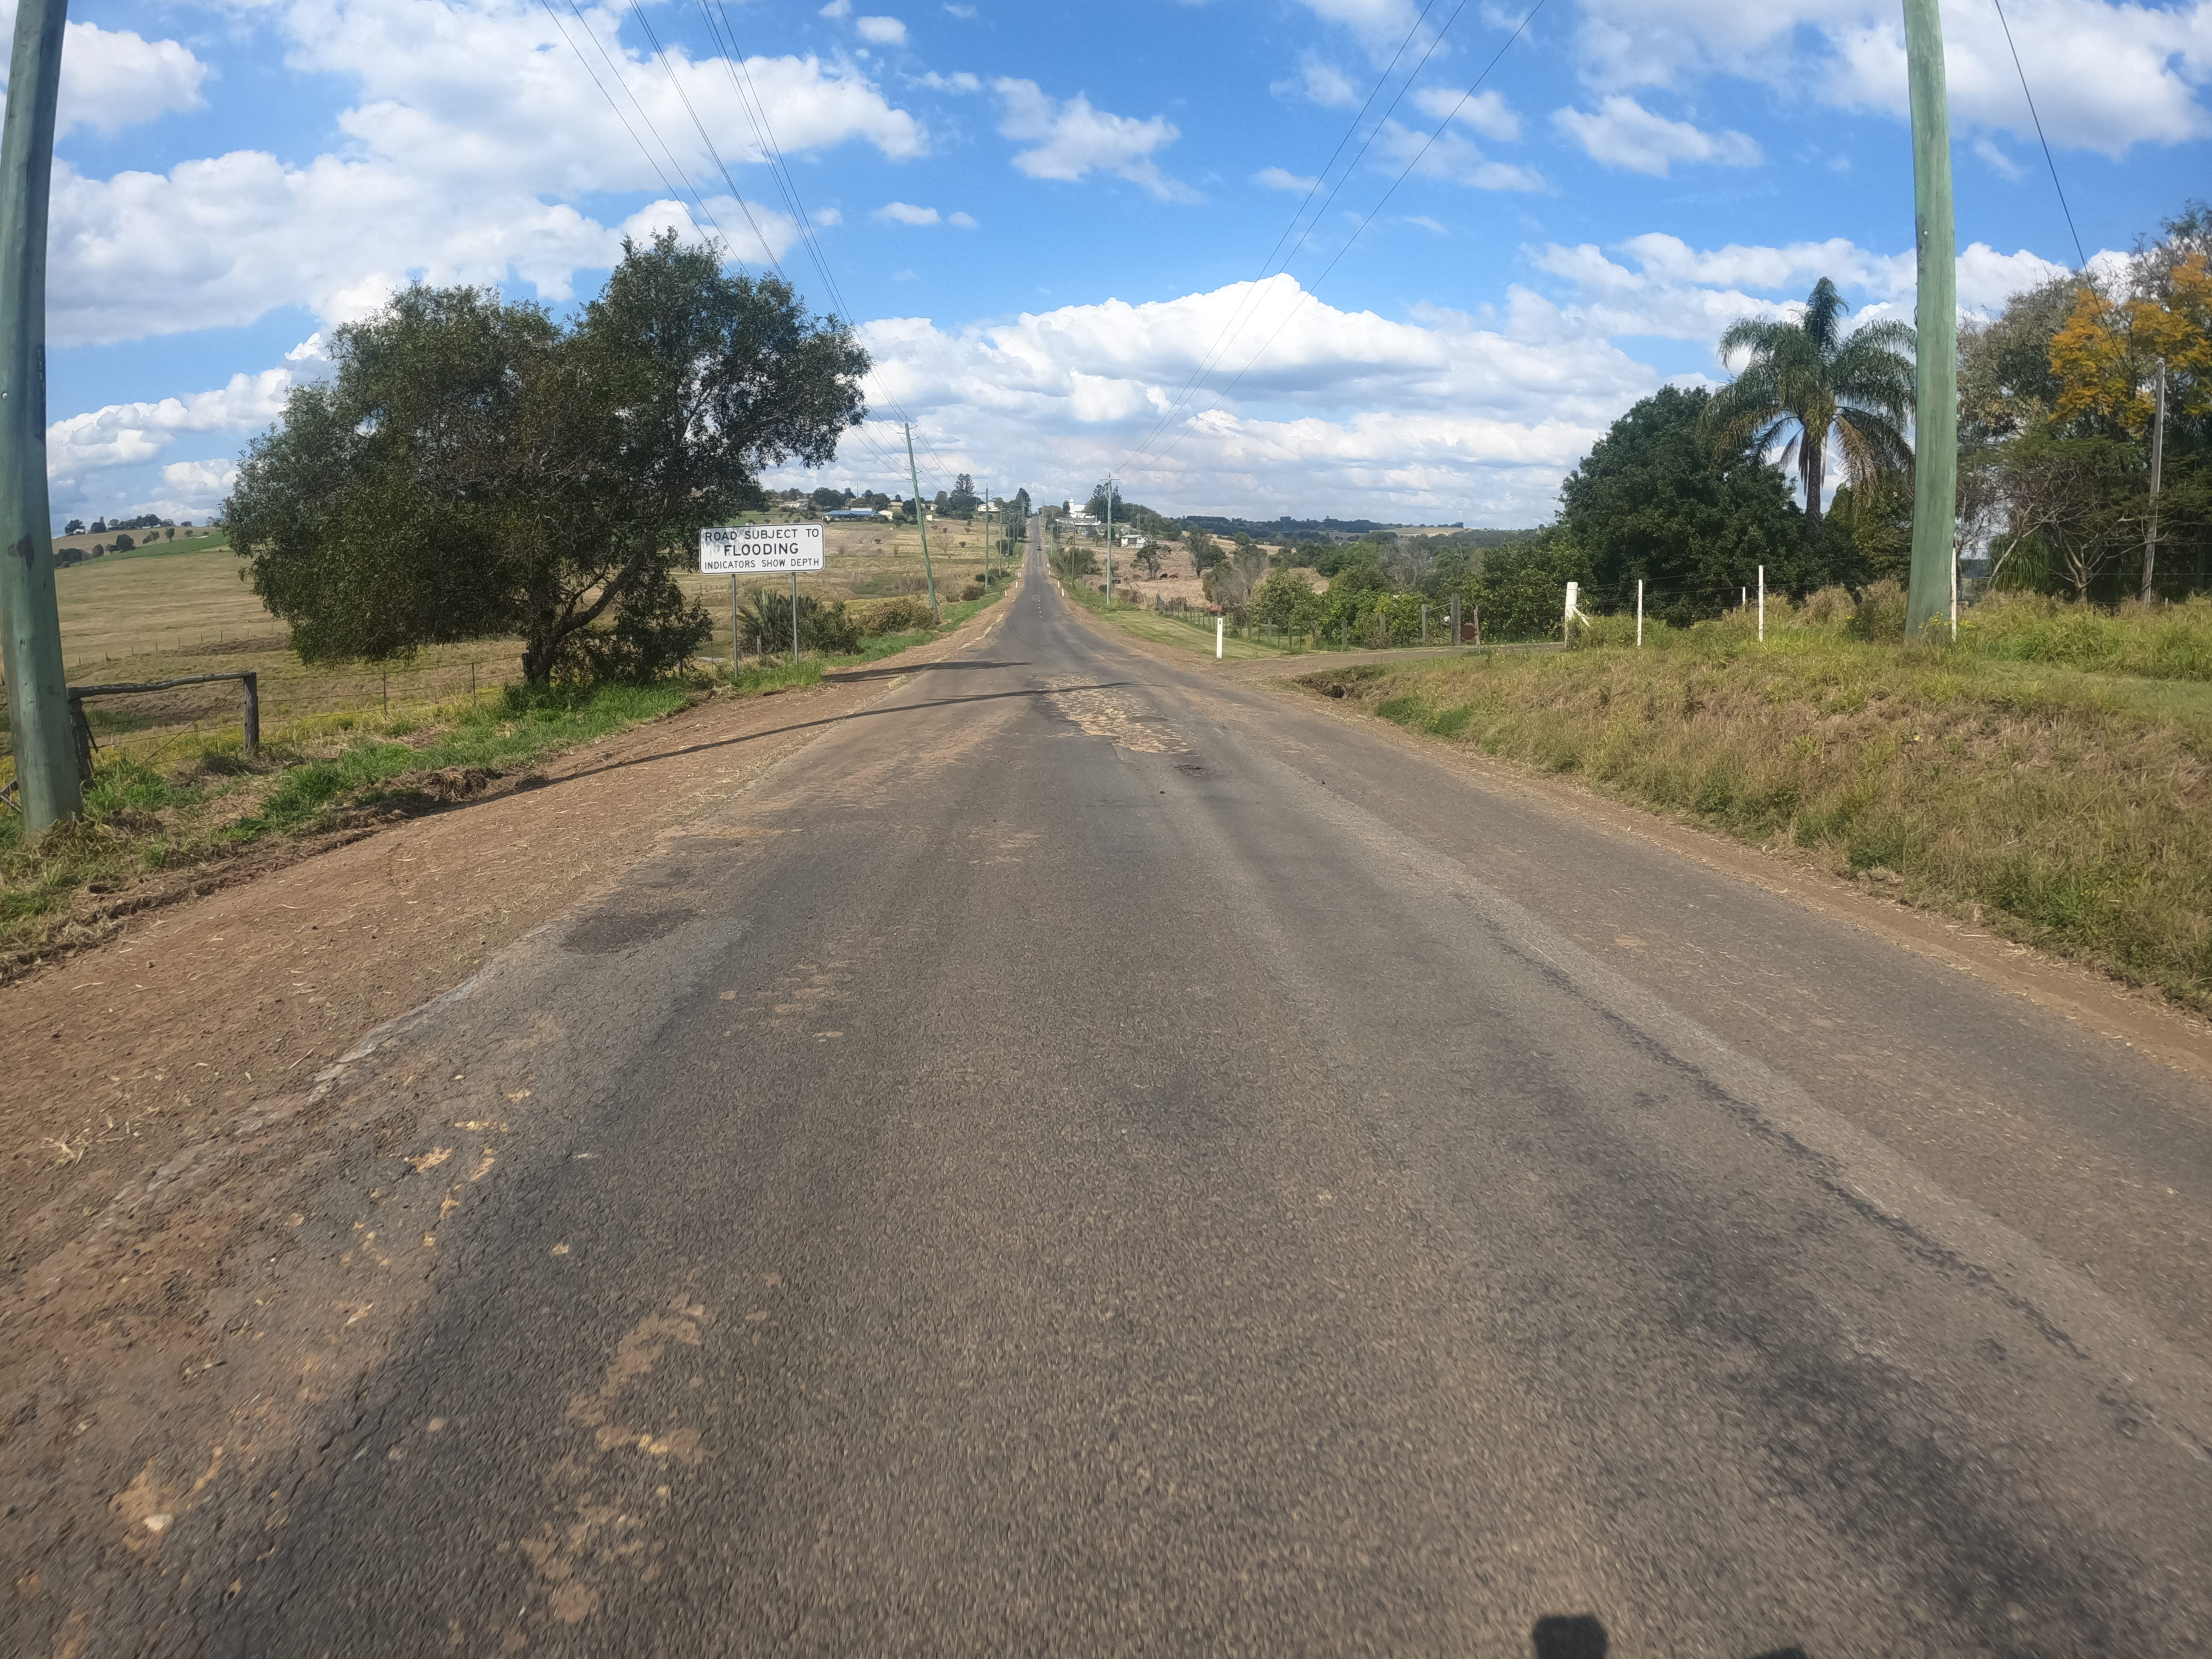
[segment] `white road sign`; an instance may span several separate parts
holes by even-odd
[[[823,527],[818,522],[703,529],[700,533],[700,569],[702,574],[750,574],[822,570],[825,566]]]

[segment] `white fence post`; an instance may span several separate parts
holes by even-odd
[[[1644,579],[1638,579],[1637,585],[1637,626],[1636,641],[1637,647],[1640,650],[1644,642]]]
[[[1758,638],[1762,643],[1764,639],[1765,596],[1764,567],[1762,563],[1758,568]]]

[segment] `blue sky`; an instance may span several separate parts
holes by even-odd
[[[57,518],[150,511],[199,519],[218,506],[236,455],[299,381],[327,370],[320,337],[410,278],[487,283],[565,307],[598,286],[627,231],[719,232],[740,260],[780,264],[817,308],[848,307],[875,357],[871,423],[820,480],[891,489],[898,420],[915,419],[929,491],[957,471],[1058,499],[1116,470],[1132,497],[1167,509],[1521,525],[1548,517],[1559,478],[1622,409],[1662,382],[1724,375],[1712,343],[1735,316],[1778,311],[1827,274],[1866,312],[1911,315],[1911,168],[1897,0],[1547,0],[1519,34],[1526,0],[1127,0],[1121,5],[664,0],[638,8],[501,0],[236,0],[217,4],[79,2],[67,43],[51,248],[50,454]],[[2122,250],[2212,180],[2212,0],[2160,6],[2015,0],[2007,11],[2086,251]],[[1991,0],[1947,8],[1964,307],[1982,309],[2077,258]]]

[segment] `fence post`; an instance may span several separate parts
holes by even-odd
[[[260,718],[258,690],[258,672],[250,671],[241,676],[243,689],[243,722],[244,751],[248,756],[258,755],[260,740]]]
[[[1765,590],[1763,562],[1757,568],[1758,592],[1758,640],[1763,643],[1764,636]]]
[[[81,696],[71,693],[66,697],[68,721],[71,735],[80,787],[90,784],[93,775],[93,747],[88,722]]]
[[[1644,642],[1644,579],[1638,579],[1637,585],[1637,626],[1636,641],[1637,647],[1640,650]]]

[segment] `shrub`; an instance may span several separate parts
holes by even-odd
[[[1601,648],[1609,647],[1633,647],[1636,642],[1636,622],[1633,615],[1595,617],[1573,629],[1568,642],[1570,649]]]
[[[1907,605],[1906,590],[1894,580],[1884,579],[1871,584],[1861,592],[1850,629],[1855,636],[1871,642],[1888,644],[1902,642],[1905,635]]]
[[[979,582],[969,582],[962,591],[959,597],[963,602],[977,600],[984,596],[984,589]]]
[[[704,607],[684,594],[668,571],[658,569],[639,574],[617,597],[611,618],[565,636],[555,661],[554,681],[565,684],[646,684],[677,673],[713,635],[713,623]]]
[[[1838,584],[1820,588],[1809,595],[1793,619],[1797,626],[1835,628],[1847,625],[1856,615],[1858,603],[1848,588]]]
[[[866,635],[876,636],[928,629],[935,625],[927,600],[913,595],[902,595],[876,603],[860,614],[861,629]]]

